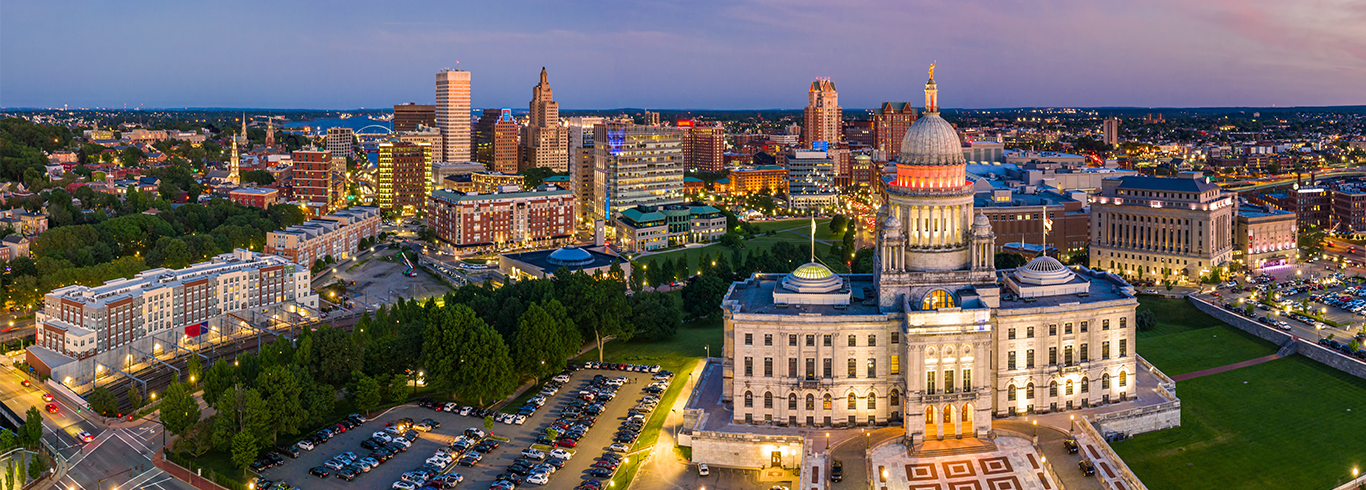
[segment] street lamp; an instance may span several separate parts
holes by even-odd
[[[828,451],[830,447],[829,445],[830,441],[830,433],[826,431],[825,435],[826,445],[826,450]]]
[[[1034,436],[1037,440],[1037,429],[1038,423],[1037,425],[1037,420],[1032,421],[1032,423],[1034,427]]]
[[[1073,432],[1075,431],[1075,415],[1070,415],[1069,417],[1071,421],[1071,426],[1070,431]]]

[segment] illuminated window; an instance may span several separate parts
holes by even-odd
[[[941,290],[936,290],[925,296],[922,305],[922,310],[935,310],[941,308],[950,308],[955,306],[953,298],[947,291]]]

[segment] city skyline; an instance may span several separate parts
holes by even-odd
[[[449,66],[473,72],[473,107],[518,107],[525,104],[525,89],[542,65],[556,74],[557,97],[567,111],[635,107],[680,109],[795,109],[803,106],[802,91],[817,77],[829,77],[839,86],[843,107],[872,108],[887,100],[914,100],[929,63],[939,60],[938,80],[957,89],[943,95],[945,108],[1321,106],[1362,104],[1358,87],[1366,83],[1366,35],[1351,27],[1366,22],[1366,10],[1341,3],[1307,6],[1254,2],[1205,2],[1193,4],[1161,0],[1142,4],[1050,6],[863,2],[835,5],[814,2],[660,3],[582,10],[569,5],[512,3],[466,7],[429,3],[397,12],[356,5],[184,5],[168,3],[129,8],[63,2],[7,4],[0,28],[0,107],[245,107],[289,109],[387,108],[403,102],[432,103],[431,74]],[[69,27],[45,42],[54,23]]]

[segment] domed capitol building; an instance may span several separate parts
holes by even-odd
[[[721,402],[733,407],[733,423],[807,427],[845,427],[902,423],[908,444],[953,438],[990,437],[993,417],[1077,409],[1126,400],[1134,394],[1136,301],[1132,286],[1113,274],[1065,266],[1051,257],[1040,257],[1015,270],[994,269],[994,236],[988,217],[974,213],[972,184],[967,178],[961,142],[954,128],[938,114],[937,87],[931,74],[925,88],[925,110],[904,135],[894,179],[887,184],[885,204],[879,209],[875,273],[841,275],[814,261],[788,274],[758,274],[732,285],[723,301],[725,338]]]

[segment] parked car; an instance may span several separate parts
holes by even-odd
[[[1067,439],[1063,441],[1064,448],[1067,450],[1068,454],[1077,454],[1079,451],[1079,445],[1075,439]]]
[[[1085,459],[1079,460],[1079,468],[1085,476],[1091,476],[1095,474],[1095,465],[1090,461]]]
[[[841,482],[843,478],[844,474],[843,468],[843,464],[841,460],[833,460],[831,468],[831,482]]]
[[[308,474],[321,478],[325,478],[330,476],[332,469],[326,466],[318,466],[310,469]]]

